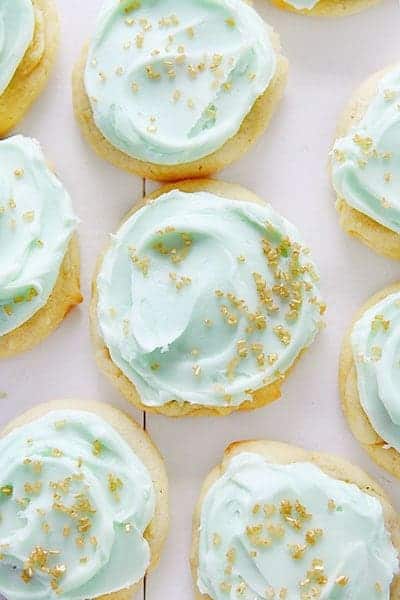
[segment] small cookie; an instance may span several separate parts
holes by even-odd
[[[248,441],[232,444],[225,452],[222,464],[214,469],[205,481],[195,513],[193,527],[193,541],[191,562],[197,600],[223,600],[230,598],[249,600],[310,600],[317,598],[348,600],[397,600],[400,592],[398,553],[400,548],[400,521],[383,490],[360,469],[337,457],[307,451],[281,443],[265,441]]]
[[[162,458],[146,433],[128,416],[109,405],[71,400],[66,400],[37,406],[11,423],[0,439],[0,500],[2,519],[0,526],[0,592],[10,600],[45,600],[49,598],[101,600],[128,600],[139,587],[146,572],[157,564],[168,529],[168,483]]]
[[[0,359],[29,350],[50,334],[61,322],[70,309],[82,301],[79,283],[79,251],[75,232],[78,221],[72,210],[70,197],[61,183],[47,165],[41,149],[37,141],[20,135],[0,141]]]
[[[190,0],[170,2],[166,0],[124,0],[120,2],[105,0],[90,46],[85,49],[75,69],[73,83],[75,111],[85,136],[98,154],[116,166],[144,177],[167,181],[206,176],[215,173],[239,158],[265,130],[281,97],[286,83],[287,61],[281,56],[279,38],[244,0]]]
[[[360,87],[340,121],[331,159],[331,172],[333,185],[337,195],[337,209],[340,215],[340,224],[346,232],[357,238],[378,253],[391,258],[400,259],[400,179],[397,166],[400,159],[400,146],[398,142],[398,130],[400,126],[400,66],[395,66],[375,74]]]
[[[97,362],[125,397],[140,409],[176,417],[191,415],[225,415],[237,410],[255,409],[280,397],[282,383],[303,351],[312,343],[320,327],[325,306],[320,301],[316,269],[296,229],[268,205],[242,187],[217,181],[198,180],[183,182],[163,188],[148,197],[129,214],[99,261],[94,280],[91,320]]]
[[[3,136],[19,123],[27,111],[43,90],[47,82],[54,63],[59,41],[59,28],[57,11],[53,0],[2,0],[0,8],[0,136]]]
[[[344,412],[353,434],[373,460],[400,479],[400,415],[398,399],[398,373],[400,357],[400,283],[385,289],[375,295],[362,307],[345,338],[340,359],[340,388]]]
[[[336,17],[347,16],[358,13],[379,3],[381,0],[285,0],[271,0],[277,7],[288,11],[310,16],[329,17]]]

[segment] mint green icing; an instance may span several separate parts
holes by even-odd
[[[258,454],[241,453],[230,460],[225,472],[210,488],[203,502],[200,527],[198,588],[213,600],[310,600],[317,598],[324,600],[390,600],[390,583],[398,569],[397,555],[385,526],[382,507],[378,500],[360,491],[358,487],[329,477],[311,463],[272,464]]]
[[[61,264],[67,250],[68,244],[77,224],[77,220],[72,211],[70,197],[61,183],[48,167],[38,142],[20,135],[0,141],[0,337],[14,330],[28,320],[41,308],[45,305],[58,277]]]
[[[0,563],[0,592],[10,600],[82,600],[91,599],[129,587],[139,581],[144,575],[150,560],[150,550],[143,534],[154,515],[155,499],[153,484],[148,470],[120,435],[100,417],[87,411],[64,410],[51,412],[42,418],[15,430],[0,441],[0,548],[2,556]]]
[[[398,392],[400,383],[400,293],[396,293],[386,297],[380,302],[364,313],[353,329],[351,337],[352,348],[357,371],[357,380],[360,402],[376,432],[391,446],[400,452],[400,401]]]
[[[397,68],[383,77],[379,83],[377,91],[360,123],[351,129],[348,135],[336,141],[333,152],[333,184],[339,198],[343,200],[349,205],[392,231],[400,233],[400,112],[399,108],[400,96],[400,70]]]
[[[33,38],[35,23],[35,18],[33,6],[31,0],[1,0],[0,5],[0,95],[5,91],[13,77],[25,54]]]
[[[276,71],[276,55],[271,42],[271,31],[255,10],[241,0],[140,0],[106,0],[98,20],[95,33],[91,41],[85,75],[85,85],[97,127],[113,146],[130,156],[144,161],[166,165],[185,163],[207,156],[222,147],[226,141],[235,135],[257,99],[268,87]]]
[[[114,362],[137,388],[146,406],[161,406],[173,400],[211,406],[236,406],[251,398],[248,393],[278,380],[294,362],[304,348],[311,344],[319,328],[321,309],[315,269],[296,229],[269,206],[226,199],[207,192],[189,193],[173,190],[135,212],[112,238],[97,279],[99,330]]]

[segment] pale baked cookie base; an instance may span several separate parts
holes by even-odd
[[[43,23],[36,21],[34,38],[15,74],[9,85],[0,97],[0,137],[4,136],[19,123],[25,114],[43,90],[47,82],[54,64],[59,43],[59,24],[57,11],[54,0],[32,0],[33,5],[43,14]],[[45,51],[38,64],[29,72],[29,64],[33,53],[37,51],[41,35],[44,36]]]
[[[360,402],[357,380],[357,373],[351,345],[351,333],[356,322],[362,317],[364,313],[386,297],[400,290],[400,284],[394,284],[377,293],[360,309],[345,336],[342,347],[339,364],[339,382],[343,411],[354,436],[364,449],[376,463],[400,479],[400,453],[392,448],[385,448],[386,443],[374,430]]]
[[[310,10],[304,9],[297,9],[284,1],[285,0],[272,0],[273,4],[279,8],[287,11],[309,16],[334,17],[348,16],[358,13],[379,3],[382,0],[320,0],[317,5]]]
[[[173,401],[158,407],[151,407],[142,403],[140,396],[133,383],[129,380],[112,360],[109,351],[100,334],[97,313],[98,298],[97,279],[107,247],[97,262],[92,285],[92,298],[90,310],[91,333],[94,346],[96,360],[100,369],[113,383],[124,397],[140,410],[172,417],[201,416],[224,416],[236,411],[244,411],[257,409],[269,404],[281,397],[281,385],[292,370],[304,351],[300,352],[293,366],[283,375],[282,379],[252,393],[252,400],[247,401],[238,406],[214,407],[193,404],[189,402],[180,403]],[[220,196],[235,200],[247,201],[265,205],[263,201],[250,191],[238,185],[215,180],[205,180],[188,180],[164,186],[139,202],[126,216],[123,222],[150,201],[171,190],[176,189],[186,192],[192,192],[207,191]]]
[[[169,523],[168,488],[168,480],[163,458],[149,436],[129,415],[110,405],[103,403],[85,401],[73,399],[66,399],[38,405],[18,417],[10,423],[6,427],[1,433],[1,438],[15,429],[38,419],[55,410],[76,410],[89,411],[102,418],[120,434],[147,468],[153,481],[156,498],[155,515],[145,532],[145,537],[149,544],[151,552],[151,562],[147,572],[153,570],[158,564],[168,531]],[[133,596],[141,586],[142,580],[132,587],[111,594],[107,594],[92,600],[132,600]]]
[[[391,535],[393,544],[400,551],[400,519],[391,504],[390,500],[380,486],[359,468],[336,456],[308,451],[287,444],[270,441],[254,441],[233,442],[225,451],[221,464],[213,469],[204,482],[199,500],[196,507],[193,520],[192,548],[190,561],[194,583],[196,600],[213,600],[207,595],[201,594],[197,585],[197,578],[199,562],[199,549],[201,516],[202,506],[206,496],[211,487],[225,472],[230,460],[236,455],[245,452],[250,452],[258,454],[266,458],[269,462],[279,464],[288,464],[298,462],[310,462],[317,466],[330,477],[349,483],[353,483],[362,491],[377,498],[381,503],[383,508],[386,526]],[[400,592],[400,578],[398,575],[393,581],[390,598],[394,600],[398,600]]]
[[[150,163],[135,159],[115,148],[103,135],[95,123],[89,99],[86,93],[84,82],[84,73],[86,65],[88,49],[85,47],[75,67],[73,74],[73,101],[75,113],[85,138],[99,156],[117,167],[145,178],[163,181],[176,181],[191,178],[207,177],[219,171],[241,157],[263,133],[267,127],[283,94],[287,79],[288,65],[287,59],[280,54],[280,43],[279,36],[273,31],[273,41],[275,50],[277,54],[277,68],[275,76],[266,91],[255,103],[250,113],[246,116],[238,133],[230,139],[218,150],[212,154],[196,161],[184,164],[174,165],[161,165]]]
[[[76,233],[71,239],[54,288],[45,306],[40,309],[26,322],[16,329],[5,335],[0,337],[0,359],[8,358],[29,350],[33,348],[51,334],[60,324],[69,311],[83,300],[80,290],[80,270],[79,247]]]
[[[340,216],[340,226],[350,235],[358,239],[377,253],[389,258],[400,260],[400,235],[389,229],[348,205],[344,199],[337,196],[336,208]],[[381,79],[395,67],[391,66],[374,74],[359,87],[341,117],[336,132],[336,138],[344,137],[348,134],[352,127],[358,124],[364,116],[371,101],[377,93],[377,87]],[[333,169],[330,163],[330,172]]]

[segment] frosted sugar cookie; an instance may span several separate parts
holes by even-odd
[[[158,561],[168,526],[167,481],[162,459],[146,433],[125,414],[109,405],[69,400],[39,406],[21,416],[7,427],[0,440],[0,503],[2,518],[0,526],[0,592],[10,600],[47,600],[51,598],[70,600],[130,600],[140,584],[147,570],[154,567]]]
[[[400,125],[400,68],[396,66],[376,74],[363,84],[356,93],[340,122],[332,155],[332,181],[337,197],[337,209],[340,215],[340,223],[345,231],[360,240],[378,253],[391,258],[400,259],[400,178],[398,174],[400,161],[400,146],[398,133]]]
[[[400,357],[400,285],[396,284],[383,290],[371,298],[361,309],[344,340],[340,362],[340,385],[344,411],[349,424],[356,438],[375,461],[400,478],[400,414],[397,390],[398,373]]]
[[[400,589],[398,557],[400,524],[398,517],[382,489],[361,470],[337,457],[305,451],[285,444],[263,441],[233,443],[226,451],[221,464],[213,470],[205,482],[194,517],[192,563],[197,600],[224,600],[228,598],[242,598],[246,600],[312,600],[316,598],[355,600],[397,599]]]
[[[116,233],[99,261],[94,280],[91,318],[97,363],[128,400],[141,409],[173,416],[198,415],[221,415],[262,406],[278,398],[282,384],[300,355],[313,341],[319,329],[325,307],[320,300],[316,268],[295,227],[251,193],[238,186],[215,181],[186,181],[160,190],[134,209]]]
[[[18,124],[32,104],[43,90],[47,82],[54,62],[59,40],[59,29],[57,12],[53,0],[2,0],[0,4],[0,136],[4,136],[8,131]]]
[[[239,158],[265,129],[283,92],[286,80],[287,62],[281,55],[278,36],[244,0],[157,0],[125,1],[105,0],[92,40],[76,66],[73,80],[75,112],[86,137],[98,154],[115,165],[142,176],[166,181],[206,176],[219,170]]]
[[[61,322],[70,309],[81,302],[79,279],[79,253],[75,231],[78,221],[73,212],[69,195],[59,180],[48,167],[38,142],[22,136],[16,136],[0,141],[0,358],[11,356],[32,348],[50,334]]]

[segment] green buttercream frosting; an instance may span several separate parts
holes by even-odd
[[[91,599],[129,587],[142,579],[149,564],[151,552],[143,534],[154,515],[155,498],[152,480],[147,469],[120,435],[102,419],[90,412],[67,410],[52,412],[40,419],[15,430],[0,441],[0,511],[2,518],[0,524],[0,592],[10,600],[82,600]]]
[[[134,213],[111,239],[111,244],[105,255],[98,278],[98,316],[100,332],[114,362],[137,388],[143,403],[149,406],[161,406],[173,400],[218,407],[238,405],[251,398],[248,390],[256,390],[279,379],[291,366],[304,348],[311,344],[319,328],[321,306],[319,300],[316,271],[296,229],[269,206],[226,199],[207,192],[189,193],[173,190]]]
[[[333,183],[339,198],[344,200],[349,205],[392,231],[400,233],[400,112],[399,108],[400,96],[400,69],[395,69],[382,78],[378,86],[378,90],[360,123],[351,129],[348,135],[336,141],[333,152]]]
[[[31,0],[1,0],[0,5],[0,95],[4,92],[12,79],[26,52],[33,38],[35,23],[35,18],[33,6]]]
[[[166,165],[186,163],[205,157],[222,147],[226,141],[235,135],[257,99],[268,87],[276,71],[276,54],[271,41],[271,31],[255,10],[241,0],[106,0],[98,20],[96,30],[91,42],[85,74],[85,85],[97,127],[111,144],[129,156],[148,162]]]
[[[242,453],[232,458],[225,472],[212,486],[204,499],[201,515],[199,553],[198,588],[213,600],[312,600],[316,598],[327,600],[389,600],[391,583],[398,570],[397,554],[386,531],[382,507],[378,500],[360,491],[358,487],[329,477],[311,463],[272,464],[258,454]]]
[[[28,320],[41,308],[45,305],[58,277],[61,264],[68,248],[68,244],[77,224],[77,219],[73,214],[70,198],[62,184],[49,168],[38,143],[34,140],[20,136],[16,136],[0,141],[0,337],[14,330]]]
[[[355,325],[352,332],[351,339],[353,354],[356,365],[358,390],[361,404],[376,432],[391,446],[400,452],[400,401],[398,392],[400,383],[400,293],[395,293],[387,297],[367,311]]]

